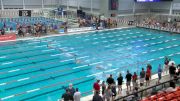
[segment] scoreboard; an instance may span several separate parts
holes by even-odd
[[[159,2],[170,1],[174,1],[172,0],[135,0],[135,2]]]
[[[109,0],[109,10],[118,10],[119,6],[119,0]]]
[[[31,17],[31,10],[19,10],[19,17]]]

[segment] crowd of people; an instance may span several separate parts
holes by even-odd
[[[102,81],[98,80],[93,84],[94,95],[92,99],[92,101],[112,101],[116,98],[117,94],[118,96],[122,96],[122,86],[124,82],[124,79],[126,79],[126,85],[127,89],[126,93],[128,94],[131,92],[135,92],[139,90],[141,88],[150,86],[151,79],[152,73],[152,67],[149,63],[148,65],[147,63],[146,70],[143,67],[139,74],[139,76],[135,71],[132,75],[128,69],[125,77],[124,78],[120,72],[119,75],[117,79],[116,80],[114,79],[112,74],[108,77],[106,81]],[[177,65],[167,57],[165,57],[164,65],[163,67],[160,63],[158,66],[157,71],[158,77],[157,84],[159,84],[161,80],[162,76],[162,74],[163,72],[165,76],[166,75],[169,73],[170,77],[170,79],[174,79],[180,76],[180,64],[178,65]],[[81,94],[78,89],[77,87],[76,90],[72,87],[72,83],[71,85],[70,83],[69,88],[66,89],[66,93],[62,95],[62,97],[64,100],[65,101],[80,101]],[[137,97],[139,96],[137,95],[136,95]]]
[[[97,80],[97,82],[95,82],[93,86],[95,94],[94,92],[93,100],[91,101],[113,101],[117,95],[121,96],[122,92],[122,86],[124,81],[122,76],[120,72],[118,79],[117,77],[117,80],[114,80],[112,75],[106,80],[107,86],[104,81],[100,85],[100,80]],[[139,75],[139,77],[135,71],[132,75],[127,69],[127,73],[125,77],[126,81],[127,92],[125,93],[129,94],[129,92],[137,92],[140,87],[143,88],[143,86],[150,86],[151,79],[152,73],[152,66],[149,64],[147,64],[146,71],[145,70],[143,67],[141,71]],[[169,70],[170,79],[174,79],[180,76],[180,65],[175,66],[175,63],[171,61],[170,60],[169,58],[165,57],[164,68],[164,70],[161,65],[162,64],[159,64],[157,72],[158,76],[157,84],[159,84],[162,77],[163,70],[166,75]],[[102,91],[102,97],[100,94],[100,87]],[[116,92],[116,87],[119,90],[117,91]],[[136,95],[137,97],[139,96],[137,95]],[[139,83],[138,81],[139,78]],[[116,84],[117,81],[117,86]],[[132,83],[132,87],[131,85]]]
[[[92,16],[88,18],[78,18],[79,27],[93,27],[98,30],[98,29],[105,28],[116,28],[118,25],[117,20],[116,20],[109,18],[108,19]]]
[[[161,21],[160,21],[154,18],[146,18],[148,19],[144,19],[142,23],[143,25],[155,28],[162,28],[173,31],[178,31],[179,28],[180,30],[180,22],[175,19],[171,19],[168,21],[169,20],[165,21],[167,20]]]
[[[75,89],[73,86],[73,84],[69,84],[69,87],[64,89],[67,91],[61,96],[63,97],[61,97],[63,101],[80,101],[81,95],[81,93],[80,93],[78,88]]]

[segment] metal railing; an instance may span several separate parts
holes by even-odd
[[[162,88],[165,88],[167,83],[173,82],[172,81],[176,81],[177,80],[177,82],[179,82],[178,80],[180,79],[180,76],[179,76],[176,78],[146,88],[148,88],[143,89],[136,92],[133,92],[134,93],[128,94],[128,95],[116,99],[114,101],[122,101],[125,100],[127,98],[135,95],[138,95],[139,97],[138,97],[138,100],[142,100],[144,96],[144,92],[147,92],[147,90],[153,89],[159,87],[159,86],[162,86]],[[140,96],[139,95],[140,95]]]

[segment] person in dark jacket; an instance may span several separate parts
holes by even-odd
[[[92,101],[103,101],[102,97],[99,95],[99,92],[95,92],[95,96],[94,94]]]

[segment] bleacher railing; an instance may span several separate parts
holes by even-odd
[[[129,97],[133,96],[137,94],[140,95],[138,100],[142,100],[144,96],[144,92],[147,92],[148,90],[156,88],[160,86],[163,88],[166,88],[166,84],[172,82],[172,81],[176,81],[176,79],[178,83],[179,81],[178,80],[180,79],[180,75],[179,77],[173,79],[160,83],[153,86],[148,87],[144,89],[140,90],[136,92],[134,92],[125,96],[115,99],[114,101],[122,101],[128,98]]]

